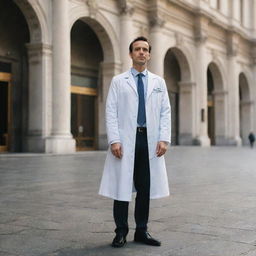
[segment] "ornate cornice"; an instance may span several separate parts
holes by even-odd
[[[132,1],[124,0],[118,0],[118,5],[120,12],[121,15],[132,15],[134,12],[134,7]]]
[[[149,16],[149,21],[150,27],[163,27],[165,23],[166,22],[164,18],[159,16],[159,15],[154,13],[153,15],[152,12]]]

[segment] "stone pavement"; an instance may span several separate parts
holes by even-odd
[[[115,249],[109,246],[114,236],[114,226],[112,216],[112,200],[101,197],[97,194],[106,152],[90,152],[64,156],[31,154],[16,154],[0,155],[0,256],[106,256],[131,256],[256,256],[256,149],[227,147],[213,147],[209,148],[191,147],[174,147],[167,153],[167,162],[169,179],[171,190],[171,197],[159,200],[152,200],[149,227],[151,234],[162,241],[162,246],[156,248],[133,243],[134,224],[133,215],[134,202],[130,206],[130,231],[127,245],[121,249]]]

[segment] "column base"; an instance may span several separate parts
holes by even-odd
[[[179,145],[194,145],[193,140],[192,134],[188,134],[190,133],[186,134],[180,134],[179,137]]]
[[[241,146],[242,144],[242,142],[241,137],[238,136],[234,137],[228,138],[228,145],[233,146]]]
[[[218,146],[228,146],[229,144],[229,139],[225,136],[221,136],[219,135],[215,137],[215,145]]]
[[[206,135],[202,136],[199,136],[194,139],[193,143],[194,145],[198,145],[203,147],[207,147],[211,145],[209,137]]]
[[[98,149],[101,150],[107,150],[108,146],[107,138],[107,134],[101,134],[100,136],[99,134],[98,141]]]
[[[25,143],[24,150],[22,151],[27,152],[40,153],[44,153],[45,151],[45,137],[39,136],[28,136]]]
[[[64,154],[68,153],[72,153],[76,152],[76,145],[75,141],[72,137],[68,136],[67,137],[61,136],[54,136],[46,138],[45,145],[45,152],[48,153]]]

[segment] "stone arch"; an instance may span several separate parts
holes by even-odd
[[[81,6],[71,9],[70,18],[70,29],[71,29],[74,23],[79,19],[83,21],[91,27],[98,37],[102,46],[104,54],[104,62],[107,63],[115,63],[120,64],[120,59],[119,46],[117,36],[112,26],[108,20],[102,14],[98,12],[94,15],[90,15],[90,11],[89,10],[85,5],[81,5]]]
[[[35,43],[46,42],[48,37],[46,21],[45,17],[43,15],[42,10],[40,10],[40,6],[37,4],[38,5],[33,4],[29,1],[23,0],[14,0],[14,1],[21,11],[25,17],[26,21],[27,21],[30,33],[30,43]]]
[[[191,79],[191,69],[188,62],[187,58],[183,52],[178,48],[176,47],[172,47],[174,48],[169,49],[167,53],[170,51],[172,51],[178,61],[179,64],[181,69],[181,81],[190,81]]]
[[[27,78],[25,85],[27,86],[25,98],[23,101],[27,106],[23,107],[24,115],[23,129],[26,135],[24,139],[22,151],[39,152],[45,152],[45,138],[49,133],[50,128],[49,121],[51,117],[51,105],[47,103],[51,96],[50,88],[51,86],[51,80],[49,74],[51,74],[51,64],[52,60],[51,55],[52,51],[51,46],[51,32],[50,34],[46,15],[40,1],[28,0],[13,0],[13,3],[19,8],[25,19],[28,27],[30,38],[26,44],[28,68],[26,70],[26,74],[22,76]],[[23,68],[23,73],[25,72]]]
[[[241,72],[239,75],[239,107],[240,127],[240,135],[242,139],[242,143],[245,144],[243,145],[248,144],[248,139],[247,139],[249,132],[253,130],[253,103],[251,99],[252,96],[249,84],[248,79],[244,72]]]
[[[213,78],[214,86],[215,84],[214,91],[216,92],[223,91],[225,87],[224,78],[223,68],[222,67],[220,63],[215,61],[213,61],[208,64],[208,67],[212,74]]]
[[[115,32],[109,21],[96,9],[92,10],[84,4],[74,7],[70,12],[70,31],[76,21],[80,20],[88,25],[96,35],[99,41],[102,48],[103,56],[103,61],[100,67],[98,81],[98,86],[97,91],[98,91],[96,103],[97,103],[96,123],[97,123],[96,139],[97,143],[96,148],[99,149],[105,149],[107,145],[107,140],[105,124],[104,120],[105,110],[105,103],[109,86],[113,76],[120,72],[121,67],[120,56],[118,40]]]
[[[209,63],[207,70],[207,85],[208,91],[207,95],[208,107],[207,111],[208,115],[208,135],[211,141],[211,145],[223,145],[227,144],[227,138],[226,134],[227,124],[227,92],[223,89],[225,88],[224,77],[223,73],[221,70],[220,65],[213,61]]]
[[[193,144],[194,123],[193,120],[195,111],[194,96],[194,84],[191,80],[191,70],[190,65],[188,59],[184,53],[177,47],[172,47],[168,49],[165,55],[164,62],[164,70],[167,86],[172,107],[172,139],[174,142],[174,144],[183,145],[189,145]],[[173,74],[172,68],[175,73]]]

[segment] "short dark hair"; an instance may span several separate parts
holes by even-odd
[[[138,41],[144,41],[148,43],[149,45],[149,52],[151,52],[151,45],[149,43],[147,38],[142,36],[136,38],[130,43],[129,48],[129,49],[130,54],[133,50],[133,43],[137,42]]]

